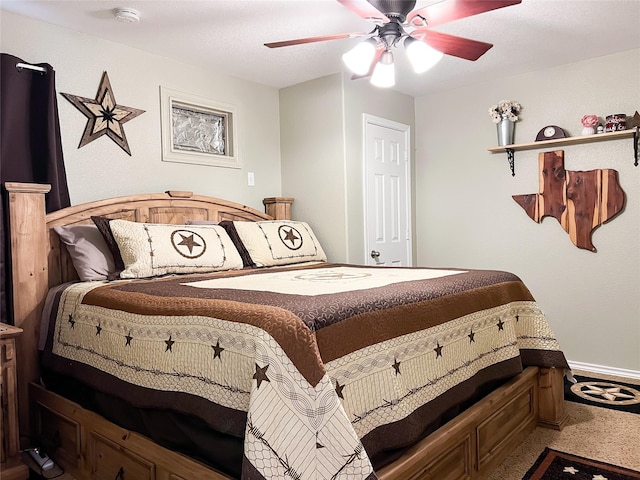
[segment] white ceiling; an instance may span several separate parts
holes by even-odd
[[[372,25],[333,0],[201,0],[0,0],[1,9],[107,39],[188,63],[201,65],[223,73],[279,88],[345,70],[340,55],[356,43],[359,39],[346,39],[272,49],[262,46],[267,42],[338,33],[371,31]],[[495,44],[492,49],[475,62],[447,56],[431,70],[421,75],[412,74],[403,55],[395,55],[398,68],[396,90],[415,96],[446,88],[453,88],[493,79],[497,75],[513,75],[640,47],[640,0],[523,0],[521,4],[489,12],[434,28],[439,31]],[[114,21],[113,9],[117,7],[131,7],[142,13],[138,25]],[[416,8],[428,5],[435,0],[418,0]]]

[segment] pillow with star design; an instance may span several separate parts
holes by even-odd
[[[124,279],[135,278],[145,278],[168,274],[202,273],[225,270],[239,269],[243,267],[242,259],[224,228],[217,225],[179,225],[142,223],[119,219],[111,219],[109,223],[109,228],[117,245],[124,267],[119,276]]]
[[[286,220],[275,220],[271,221],[246,222],[238,221],[225,221],[220,224],[230,232],[230,237],[236,241],[236,247],[240,253],[246,252],[251,263],[257,267],[284,265],[313,261],[326,261],[327,257],[311,227],[306,222]],[[245,266],[249,266],[244,256],[245,260]],[[231,234],[234,230],[236,234]]]

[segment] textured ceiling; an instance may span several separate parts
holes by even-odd
[[[346,39],[273,49],[262,46],[267,42],[338,33],[371,31],[372,24],[358,17],[334,0],[213,0],[201,1],[119,0],[0,0],[1,9],[107,39],[187,63],[200,65],[234,76],[279,88],[345,70],[340,55],[357,43],[358,39]],[[396,90],[415,96],[443,89],[453,88],[493,79],[497,75],[513,75],[640,47],[640,0],[523,0],[521,4],[489,12],[434,28],[438,31],[495,44],[491,50],[475,62],[446,56],[439,64],[424,74],[416,75],[410,70],[404,55],[395,55],[398,69]],[[115,22],[112,11],[117,7],[131,7],[142,13],[138,25]],[[416,8],[428,5],[435,0],[418,1]]]

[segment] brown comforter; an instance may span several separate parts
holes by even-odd
[[[171,409],[197,417],[216,431],[244,438],[243,479],[273,479],[376,478],[369,458],[409,445],[422,438],[432,422],[451,407],[471,397],[483,384],[518,374],[524,365],[568,368],[566,360],[530,292],[517,277],[507,272],[365,267],[331,264],[321,264],[272,269],[250,270],[105,284],[98,282],[75,284],[60,294],[54,328],[44,357],[49,369],[69,375],[138,406]]]

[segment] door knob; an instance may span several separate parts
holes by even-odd
[[[372,250],[370,254],[370,255],[372,258],[377,260],[379,258],[380,254],[380,252],[373,250]]]

